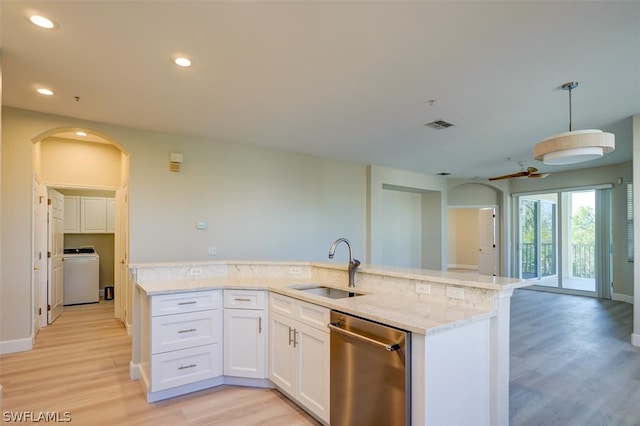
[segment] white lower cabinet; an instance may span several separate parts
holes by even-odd
[[[224,376],[258,379],[266,379],[266,355],[268,328],[266,312],[265,292],[250,290],[230,290],[224,289]]]
[[[190,386],[222,375],[222,315],[221,290],[190,292],[152,296],[149,305],[149,319],[148,323],[150,339],[149,354],[146,373],[149,380],[148,389],[151,393],[176,389],[175,394],[189,392],[197,389],[198,385]],[[163,399],[165,395],[157,394],[148,398],[152,400]],[[168,392],[166,397],[176,396]]]
[[[330,336],[326,326],[329,320],[329,309],[280,295],[271,294],[271,307],[269,315],[270,329],[269,377],[276,386],[320,419],[329,423],[329,396]],[[282,306],[288,306],[287,310],[278,309]]]

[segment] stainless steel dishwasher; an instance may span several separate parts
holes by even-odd
[[[410,391],[411,387],[410,374],[410,333],[408,332],[336,311],[331,311],[330,332],[330,426],[410,425]]]

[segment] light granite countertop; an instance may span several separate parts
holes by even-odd
[[[309,280],[291,277],[285,278],[268,277],[260,278],[246,278],[217,277],[213,278],[138,281],[137,286],[149,296],[174,293],[220,289],[243,289],[266,290],[343,312],[386,324],[419,334],[428,335],[464,325],[472,322],[479,321],[495,316],[496,312],[492,309],[457,305],[449,303],[422,300],[419,296],[397,295],[384,292],[373,292],[355,288],[355,292],[366,293],[359,296],[340,299],[333,299],[300,291],[297,287],[312,284]],[[335,288],[348,289],[348,287],[328,285]]]

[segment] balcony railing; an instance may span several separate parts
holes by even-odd
[[[587,278],[595,278],[595,244],[573,244],[571,247],[571,265],[572,277]],[[535,243],[523,243],[521,246],[521,265],[522,277],[526,279],[530,278],[534,278],[538,276],[538,267]],[[539,257],[541,277],[543,277],[557,274],[556,261],[555,244],[551,243],[541,244],[541,252]]]

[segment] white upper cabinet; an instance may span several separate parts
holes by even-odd
[[[86,233],[101,233],[106,232],[107,225],[106,202],[106,198],[102,197],[81,197],[81,232]]]
[[[65,208],[64,215],[64,233],[115,233],[115,199],[103,197],[69,196],[65,196],[64,201]]]
[[[80,233],[80,197],[76,196],[64,196],[64,233]]]

